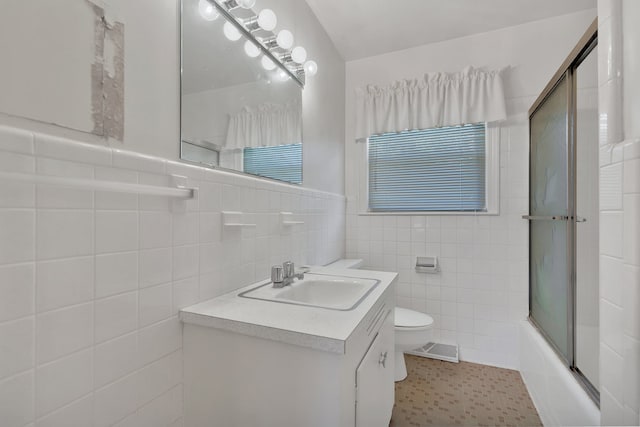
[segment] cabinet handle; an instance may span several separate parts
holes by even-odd
[[[384,369],[385,367],[386,369],[386,365],[387,353],[385,350],[385,352],[380,354],[380,355],[378,363],[382,365]]]

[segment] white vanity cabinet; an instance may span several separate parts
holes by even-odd
[[[356,371],[356,427],[377,426],[388,426],[394,402],[394,354],[394,331],[393,312],[388,312],[387,317],[367,352],[362,359]]]
[[[243,323],[239,325],[219,314],[211,324],[203,316],[206,309],[211,316],[212,309],[199,306],[182,316],[184,323],[184,410],[186,427],[253,427],[302,427],[385,427],[389,425],[394,399],[394,325],[393,312],[395,300],[392,282],[396,279],[394,274],[382,287],[367,298],[372,298],[359,313],[292,306],[262,301],[251,301],[253,315],[264,314],[274,306],[286,312],[297,327],[290,330],[270,326]],[[319,327],[316,322],[343,324],[354,320],[350,316],[360,317],[343,339],[300,333],[306,321]],[[243,328],[241,332],[233,331],[235,326]]]

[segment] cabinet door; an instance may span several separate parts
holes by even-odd
[[[356,372],[356,427],[365,427],[388,426],[390,421],[394,402],[394,321],[389,311],[376,337],[361,361]]]

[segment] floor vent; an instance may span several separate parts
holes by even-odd
[[[406,351],[405,353],[423,357],[431,358],[446,361],[457,363],[459,362],[458,353],[458,345],[443,344],[430,342],[423,347],[410,351]]]

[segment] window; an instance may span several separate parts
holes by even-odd
[[[371,136],[368,140],[368,201],[367,212],[494,212],[494,188],[497,192],[497,165],[494,159],[495,148],[488,142],[486,125],[483,123],[410,131]]]
[[[252,174],[296,184],[302,184],[302,143],[284,145],[249,148],[244,149],[243,161],[244,165],[243,171]]]

